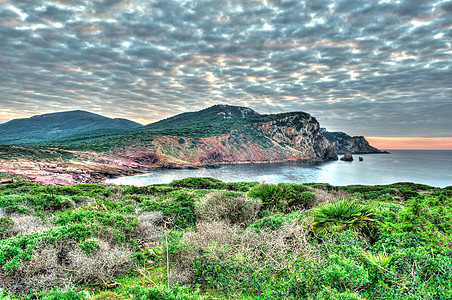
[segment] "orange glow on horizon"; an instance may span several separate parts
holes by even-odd
[[[398,150],[396,149],[417,150],[452,150],[452,137],[434,137],[430,138],[414,137],[366,137],[369,143],[373,146],[380,149],[391,149]]]

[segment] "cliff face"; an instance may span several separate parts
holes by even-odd
[[[185,137],[165,135],[155,137],[148,151],[129,151],[126,156],[135,161],[146,162],[140,158],[139,152],[146,156],[150,152],[154,153],[152,161],[146,161],[147,166],[165,166],[170,160],[172,165],[224,163],[247,163],[322,160],[337,160],[336,152],[330,143],[324,136],[316,119],[305,113],[287,113],[278,115],[254,116],[239,126],[234,126],[228,133],[209,137]],[[117,150],[115,156],[121,156]]]
[[[370,145],[366,139],[362,136],[350,136],[342,132],[324,132],[325,137],[329,140],[337,152],[339,154],[343,154],[347,150],[354,154],[361,154],[382,153],[386,153]]]
[[[262,132],[264,136],[270,140],[275,142],[282,147],[293,149],[302,153],[313,159],[330,160],[337,160],[337,154],[336,152],[330,143],[324,136],[317,120],[307,113],[293,113],[289,114],[283,114],[274,120],[262,123],[252,124],[251,127],[257,128],[258,131]]]

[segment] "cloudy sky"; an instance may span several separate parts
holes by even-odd
[[[242,0],[181,1],[177,0],[63,0],[57,1],[21,0],[0,0],[0,123],[10,119],[57,111],[82,109],[112,117],[124,117],[146,124],[181,112],[201,109],[217,103],[248,106],[264,114],[299,110],[312,113],[327,129],[374,137],[452,137],[452,0],[359,1],[353,0]]]

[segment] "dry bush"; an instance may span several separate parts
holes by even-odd
[[[217,248],[226,247],[232,243],[236,242],[236,235],[240,230],[239,226],[234,225],[230,225],[223,221],[216,221],[212,222],[203,222],[198,224],[195,232],[188,232],[184,234],[182,241],[186,242],[190,247],[199,249],[202,248],[216,247]]]
[[[247,229],[241,234],[237,236],[238,241],[232,247],[231,254],[238,258],[243,258],[243,263],[251,267],[260,268],[266,264],[270,264],[276,269],[289,269],[293,267],[295,263],[300,257],[311,258],[316,255],[317,251],[308,240],[309,233],[307,224],[288,223],[284,222],[281,227],[276,230],[270,231],[264,231],[258,234],[254,229]],[[305,218],[304,222],[310,222],[311,220]]]
[[[201,200],[196,203],[195,212],[196,210],[197,219],[204,221],[224,221],[230,224],[248,224],[256,220],[261,207],[261,201],[257,199],[250,199],[241,193],[231,192],[217,191],[208,194]]]
[[[184,234],[182,241],[190,246],[173,262],[175,266],[171,273],[171,280],[174,282],[185,283],[192,282],[193,276],[193,262],[201,253],[208,254],[210,259],[220,259],[224,261],[231,259],[236,261],[240,261],[244,265],[258,270],[268,266],[277,270],[289,269],[294,268],[297,261],[302,257],[309,259],[319,256],[318,251],[308,240],[309,228],[308,224],[288,223],[283,223],[281,227],[277,230],[258,233],[254,229],[250,228],[243,231],[237,226],[232,226],[225,222],[217,221],[216,222],[204,223],[198,224],[196,232],[188,232]],[[308,223],[313,220],[308,219],[301,221]]]
[[[131,232],[132,238],[134,238],[138,243],[143,244],[149,242],[158,241],[159,237],[163,231],[164,220],[164,216],[162,212],[144,212],[137,218],[140,223],[141,224]]]
[[[118,245],[113,245],[101,239],[95,239],[100,247],[88,255],[78,248],[73,248],[69,251],[68,256],[70,263],[67,269],[74,278],[73,281],[76,283],[81,283],[91,285],[95,283],[106,286],[112,281],[115,276],[122,275],[124,274],[133,267],[132,259],[133,253],[130,249],[124,248]]]
[[[34,216],[25,215],[16,216],[11,218],[13,220],[14,224],[9,228],[5,234],[8,236],[14,236],[21,233],[25,234],[35,232],[37,232],[50,227],[50,225],[44,224],[41,218]]]
[[[337,199],[343,198],[348,196],[348,192],[341,190],[336,190],[334,189],[330,191],[314,188],[309,188],[309,191],[315,194],[315,201],[308,206],[313,207],[317,206],[322,203],[330,203]]]
[[[199,254],[201,249],[205,249],[213,253],[221,249],[225,250],[227,247],[235,241],[235,237],[240,229],[237,225],[230,225],[223,221],[215,221],[213,222],[203,222],[198,224],[195,232],[191,231],[184,234],[181,243],[185,243],[189,246],[185,248],[178,254],[180,255],[171,262],[174,267],[170,270],[170,279],[171,283],[187,284],[192,282],[193,272],[193,263],[195,259]]]
[[[18,294],[26,294],[32,289],[36,291],[55,288],[55,287],[68,288],[76,284],[99,285],[106,287],[112,287],[111,283],[114,277],[125,274],[129,270],[135,266],[132,261],[133,251],[111,243],[101,238],[91,239],[98,243],[99,247],[89,254],[85,254],[77,245],[75,241],[67,240],[60,240],[55,242],[55,244],[48,242],[42,242],[33,252],[33,256],[20,267],[9,273],[9,282],[8,286],[4,286],[8,292]]]
[[[67,259],[68,248],[76,246],[72,243],[66,243],[66,241],[59,241],[54,244],[47,242],[42,243],[38,248],[33,251],[33,256],[18,269],[13,271],[11,274],[14,279],[14,289],[8,289],[15,293],[27,293],[31,289],[35,291],[54,288],[55,286],[66,288],[72,285],[71,277],[65,273],[65,269],[70,263]]]

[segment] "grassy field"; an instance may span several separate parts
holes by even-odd
[[[0,299],[277,299],[452,299],[452,188],[438,188],[410,183],[398,183],[382,186],[354,186],[336,187],[328,184],[314,183],[300,185],[283,183],[277,185],[253,182],[226,183],[210,178],[190,178],[166,184],[142,187],[128,186],[107,187],[99,185],[46,186],[25,182],[0,185]]]

